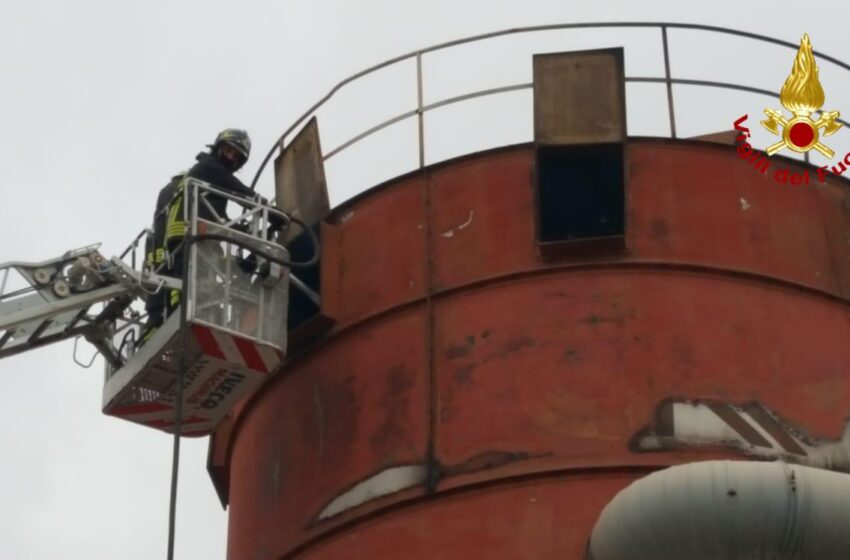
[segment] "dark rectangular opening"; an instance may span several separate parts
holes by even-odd
[[[538,240],[544,253],[559,247],[557,253],[570,244],[588,248],[594,246],[587,243],[592,240],[601,240],[600,247],[623,247],[625,228],[625,193],[624,148],[623,143],[576,146],[538,146],[536,168],[538,216]]]

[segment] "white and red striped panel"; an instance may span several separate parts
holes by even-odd
[[[279,366],[283,360],[283,354],[277,349],[242,338],[224,331],[220,331],[200,324],[192,324],[192,331],[204,354],[230,363],[243,365],[252,370],[267,374],[273,373]]]
[[[202,352],[187,368],[184,379],[182,396],[183,400],[181,434],[188,436],[201,436],[209,434],[230,411],[237,402],[249,396],[279,367],[283,360],[283,354],[277,349],[199,324],[191,324],[191,331]],[[161,395],[154,401],[105,407],[104,413],[172,433],[175,422],[175,392],[172,390]],[[144,368],[135,378],[142,387],[148,371]],[[123,391],[134,391],[132,380]],[[148,365],[155,368],[156,359]],[[113,402],[126,402],[126,399],[117,399]]]

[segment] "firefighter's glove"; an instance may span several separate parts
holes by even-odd
[[[262,279],[264,279],[268,277],[270,273],[271,269],[271,264],[269,261],[265,260],[259,267],[257,271],[257,275]]]
[[[279,231],[288,226],[288,221],[275,212],[269,211],[268,214],[268,220],[269,224],[268,231],[270,233],[277,231]],[[269,200],[259,194],[259,200],[260,204],[273,208],[271,205]]]
[[[239,222],[230,227],[235,230],[241,232],[241,233],[250,234],[250,223],[246,222]]]
[[[269,231],[278,231],[283,229],[288,225],[287,221],[281,216],[275,213],[270,212],[268,216],[270,226],[269,227]]]
[[[255,271],[257,264],[257,258],[255,254],[251,253],[245,258],[241,258],[237,259],[237,263],[239,267],[243,272],[247,274],[251,274]]]

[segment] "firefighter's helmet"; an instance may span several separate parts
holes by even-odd
[[[213,143],[210,147],[214,149],[218,148],[220,144],[225,143],[231,146],[239,152],[243,157],[246,162],[249,157],[251,148],[251,142],[247,132],[241,129],[229,128],[220,132]]]

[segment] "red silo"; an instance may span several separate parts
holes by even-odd
[[[786,465],[792,481],[811,471],[850,472],[850,453],[843,440],[850,404],[850,268],[847,182],[835,176],[818,181],[816,167],[777,154],[770,165],[809,177],[810,184],[781,183],[743,159],[728,134],[718,141],[631,137],[625,127],[625,76],[621,49],[534,56],[534,142],[483,151],[427,166],[381,184],[334,209],[321,223],[322,259],[312,282],[322,297],[319,309],[305,312],[291,331],[288,362],[219,429],[211,443],[210,472],[229,513],[229,560],[391,558],[621,558],[587,548],[603,508],[632,483],[685,466],[717,460],[733,475],[737,464]],[[746,500],[753,485],[733,486],[717,481],[721,500]],[[279,178],[286,175],[286,151],[279,161]],[[663,511],[666,498],[660,494],[652,507]],[[665,558],[638,551],[634,558]],[[695,487],[691,477],[677,492]]]

